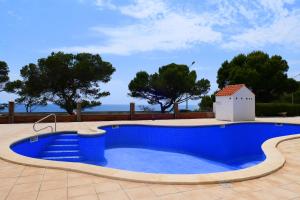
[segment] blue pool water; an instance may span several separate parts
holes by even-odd
[[[37,142],[30,142],[30,139],[25,139],[12,145],[12,150],[22,155],[35,158],[59,161],[78,162],[125,170],[148,173],[181,174],[195,174],[221,172],[246,168],[258,164],[264,160],[265,156],[261,148],[262,143],[271,138],[275,137],[300,133],[300,125],[286,124],[262,123],[241,123],[222,126],[218,125],[208,126],[182,127],[158,126],[134,125],[106,126],[101,128],[107,131],[105,135],[91,136],[85,136],[79,135],[74,132],[70,132],[51,134],[40,136]]]

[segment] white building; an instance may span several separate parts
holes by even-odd
[[[236,85],[229,85],[227,86],[216,94],[216,101],[214,104],[214,109],[216,117],[217,120],[234,121],[251,121],[255,120],[255,97],[254,93],[250,90],[243,84],[240,84]]]

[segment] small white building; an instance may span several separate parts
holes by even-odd
[[[255,119],[255,97],[254,93],[250,90],[243,84],[238,84],[236,85],[229,85],[224,88],[217,93],[216,96],[216,101],[214,104],[214,109],[216,117],[217,120],[234,121],[254,121]]]

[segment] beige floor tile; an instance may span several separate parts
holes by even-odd
[[[217,191],[205,189],[202,189],[198,190],[194,190],[182,193],[183,197],[190,200],[216,200],[221,198],[222,196],[222,194],[221,194]]]
[[[38,193],[38,191],[34,191],[36,192],[22,193],[13,193],[9,194],[8,198],[6,199],[9,200],[36,200]]]
[[[92,184],[93,183],[93,179],[90,177],[83,177],[85,176],[81,177],[73,178],[68,178],[68,187],[70,187],[82,185]]]
[[[16,194],[17,193],[21,193],[34,192],[39,190],[41,183],[39,182],[33,182],[35,183],[30,183],[22,184],[14,185],[11,192],[12,193]]]
[[[300,183],[291,183],[293,184],[282,185],[281,188],[294,192],[299,193],[299,197],[300,195]]]
[[[137,200],[148,199],[152,199],[157,197],[154,193],[150,188],[146,186],[147,187],[141,187],[130,189],[126,189],[125,192],[127,193],[131,200]]]
[[[232,188],[234,191],[241,192],[256,191],[264,189],[270,188],[269,187],[268,185],[267,188],[266,187],[266,186],[263,182],[259,182],[254,180],[252,180],[243,182],[232,183]]]
[[[300,180],[300,174],[290,174],[284,173],[281,177],[285,179],[287,179],[292,183],[299,182]]]
[[[220,198],[220,200],[257,200],[257,198],[251,194],[246,192],[247,193],[237,193],[235,196],[231,197],[233,196],[228,196]],[[267,198],[266,200],[268,200]]]
[[[49,181],[52,180],[56,180],[67,179],[67,172],[63,171],[47,171],[47,170],[46,168],[46,172],[45,172],[43,180]]]
[[[116,191],[106,192],[98,194],[99,199],[102,200],[129,200],[128,196],[127,195],[124,191],[120,190],[118,191]]]
[[[118,183],[114,182],[102,182],[104,183],[99,183],[94,185],[96,192],[99,193],[105,192],[116,191],[121,190],[121,186]]]
[[[176,188],[178,192],[184,192],[189,191],[203,189],[208,188],[211,186],[209,185],[174,185]]]
[[[9,170],[0,170],[0,178],[5,178],[18,177],[20,176],[23,170],[18,170],[20,169],[14,170],[15,169],[11,169]]]
[[[172,194],[159,197],[158,200],[189,200],[185,198],[182,194],[178,193],[176,194]]]
[[[22,176],[26,176],[39,175],[43,175],[45,171],[45,168],[40,168],[30,167],[26,167],[23,171],[21,175]]]
[[[87,178],[85,177],[93,178],[97,176],[88,175],[90,174],[80,173],[70,171],[67,172],[68,178],[75,178],[84,177]]]
[[[118,181],[118,184],[124,189],[129,189],[134,188],[147,186],[145,185],[147,184],[134,182],[125,181]]]
[[[0,200],[5,200],[8,195],[10,190],[8,189],[6,190],[1,190],[0,193]]]
[[[278,185],[278,186],[286,184],[292,183],[293,181],[284,177],[283,175],[279,174],[273,174],[268,176],[263,180],[274,185]]]
[[[7,190],[5,189],[10,188],[16,183],[17,179],[18,178],[0,178],[0,190],[4,190],[2,189]]]
[[[37,200],[65,200],[69,199],[67,197],[67,188],[65,188],[63,189],[49,190],[45,191],[41,191],[39,192]]]
[[[89,195],[95,195],[96,193],[94,187],[91,185],[84,185],[82,186],[69,187],[68,190],[68,197],[70,198],[78,196]]]
[[[59,189],[66,188],[67,186],[67,180],[65,179],[60,179],[62,180],[47,181],[43,181],[41,185],[41,189],[39,190],[48,190]]]
[[[68,171],[57,169],[52,169],[49,168],[45,169],[45,174],[67,174],[68,172]]]
[[[288,199],[292,199],[298,197],[299,197],[300,193],[291,192],[291,191],[279,188],[274,188],[271,190],[266,190],[254,192],[249,193],[254,196],[256,199],[261,200],[277,200]]]
[[[158,185],[153,185],[149,186],[152,191],[158,196],[169,194],[172,194],[178,192],[177,188],[173,185],[160,185],[156,184]]]
[[[111,182],[112,182],[112,179],[105,178],[96,176],[95,176],[92,178],[94,183]]]
[[[32,183],[33,182],[41,182],[43,178],[43,175],[32,175],[30,176],[22,176],[18,178],[16,184]]]
[[[79,196],[71,198],[68,198],[68,200],[99,200],[96,194],[92,195],[87,195]]]

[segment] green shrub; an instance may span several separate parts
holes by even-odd
[[[282,115],[279,113],[283,113],[286,112],[287,116],[300,116],[300,104],[296,104],[280,103],[257,103],[256,106],[256,116],[278,116]]]

